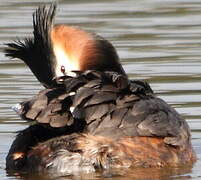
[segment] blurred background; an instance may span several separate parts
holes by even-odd
[[[125,70],[131,79],[141,79],[149,82],[157,95],[162,98],[174,107],[189,123],[192,133],[192,139],[193,145],[198,157],[198,161],[192,167],[187,166],[178,168],[162,169],[140,169],[128,170],[128,172],[118,172],[114,175],[106,176],[97,173],[89,174],[84,174],[74,177],[66,177],[63,179],[112,179],[116,180],[121,179],[175,179],[179,180],[194,179],[201,179],[201,89],[201,0],[95,0],[64,0],[58,2],[58,8],[56,22],[79,26],[87,30],[97,33],[112,42],[118,52]],[[28,124],[20,119],[10,107],[36,94],[39,90],[43,88],[37,81],[28,68],[20,60],[10,60],[4,56],[3,51],[4,44],[18,38],[22,39],[26,37],[32,36],[32,12],[41,4],[47,4],[51,2],[50,0],[2,0],[0,3],[0,179],[36,179],[35,176],[24,177],[12,176],[7,176],[5,169],[5,158],[17,131],[24,129]],[[45,179],[45,177],[40,177],[40,179]]]

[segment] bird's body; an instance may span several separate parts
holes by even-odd
[[[61,25],[53,26],[52,22],[56,7],[52,6],[47,12],[44,8],[39,8],[34,15],[34,39],[25,41],[25,43],[9,43],[6,52],[8,56],[20,58],[27,64],[39,80],[46,88],[40,92],[33,98],[20,104],[16,110],[22,118],[36,122],[37,123],[20,132],[13,143],[7,157],[7,169],[17,171],[45,171],[61,173],[63,175],[68,174],[72,174],[76,171],[86,170],[88,172],[102,169],[132,167],[140,166],[143,167],[153,167],[176,166],[183,164],[194,162],[196,158],[191,143],[190,130],[185,120],[171,107],[161,99],[156,97],[148,84],[144,82],[140,81],[129,80],[119,62],[118,56],[113,46],[106,40],[96,35],[84,31],[78,28]],[[38,48],[39,44],[45,48]],[[46,72],[43,72],[41,68],[45,68]]]

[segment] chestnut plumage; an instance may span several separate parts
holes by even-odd
[[[61,24],[62,25],[53,25],[54,21],[56,8],[56,4],[52,4],[49,9],[46,9],[45,6],[39,7],[33,14],[33,29],[34,29],[32,38],[27,38],[23,41],[19,40],[11,43],[8,43],[6,48],[4,49],[5,55],[12,58],[16,58],[20,59],[25,62],[39,81],[46,87],[55,87],[57,84],[54,83],[53,78],[61,76],[65,74],[61,71],[61,67],[65,68],[66,73],[71,73],[71,71],[78,70],[82,71],[90,69],[103,71],[106,70],[115,71],[122,74],[125,74],[124,70],[119,62],[119,58],[117,54],[115,49],[111,43],[105,39],[93,33],[90,33],[80,29],[77,27],[73,27]]]

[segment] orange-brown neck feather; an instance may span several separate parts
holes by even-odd
[[[67,75],[70,71],[77,70],[83,71],[86,70],[98,70],[103,71],[107,70],[114,71],[124,74],[125,73],[122,67],[119,62],[118,56],[113,46],[106,40],[96,35],[89,33],[78,28],[68,26],[64,25],[56,25],[53,29],[51,33],[51,38],[53,46],[54,53],[56,57],[56,76],[61,76],[62,74],[60,70],[61,65],[63,65],[67,71]]]

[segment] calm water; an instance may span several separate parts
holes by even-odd
[[[75,177],[61,178],[64,179],[104,179],[104,178],[117,180],[124,179],[159,179],[163,180],[174,179],[180,180],[193,179],[201,179],[201,76],[201,0],[113,0],[98,0],[100,1],[84,0],[64,0],[60,2],[57,19],[57,23],[66,23],[80,26],[87,30],[95,32],[110,40],[116,47],[120,56],[125,69],[131,78],[140,79],[146,79],[152,86],[156,93],[174,107],[187,119],[192,131],[192,142],[198,157],[197,163],[192,167],[185,167],[170,169],[134,169],[126,171],[120,171],[111,176],[98,174],[85,174]],[[32,12],[42,1],[38,0],[2,0],[0,3],[0,179],[17,179],[17,177],[7,177],[5,170],[5,157],[17,131],[27,127],[26,122],[22,121],[18,117],[11,109],[12,106],[21,101],[36,94],[42,87],[36,80],[31,73],[20,61],[7,59],[2,52],[3,44],[12,40],[18,37],[22,38],[31,35],[32,29]],[[26,177],[25,179],[40,179],[37,177]],[[42,2],[49,2],[48,0]]]

